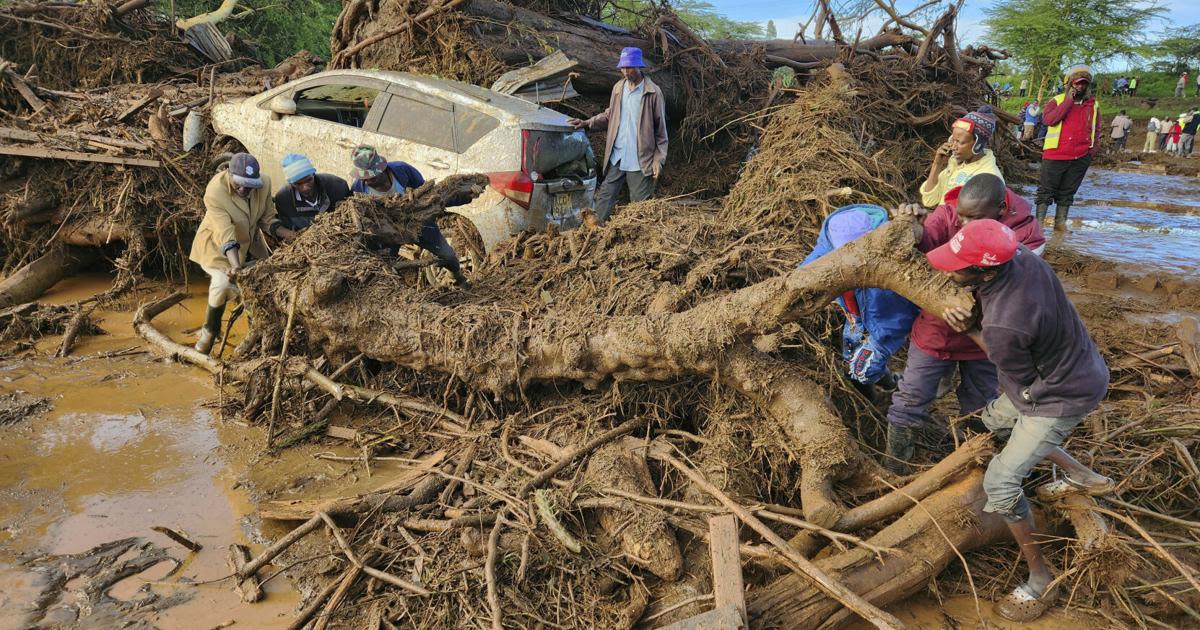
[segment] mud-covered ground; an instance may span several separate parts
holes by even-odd
[[[226,550],[231,543],[249,543],[254,550],[281,531],[268,529],[253,514],[254,501],[265,498],[305,498],[350,494],[372,485],[370,475],[386,474],[389,461],[374,461],[368,471],[349,448],[333,441],[297,446],[275,456],[263,453],[263,430],[220,415],[221,394],[206,372],[153,358],[131,331],[131,309],[96,313],[106,335],[82,337],[70,359],[50,358],[59,340],[44,337],[33,350],[0,360],[0,399],[22,401],[22,417],[0,427],[0,628],[24,628],[32,621],[89,627],[114,627],[132,621],[135,627],[214,628],[229,621],[246,628],[286,628],[302,596],[282,576],[269,583],[265,602],[242,604],[228,581],[209,582],[227,576]],[[1200,264],[1200,203],[1195,201],[1198,178],[1095,169],[1090,173],[1072,215],[1072,233],[1053,237],[1047,251],[1089,325],[1113,336],[1149,323],[1197,315],[1196,271]],[[116,581],[98,606],[78,606],[87,595],[87,576],[45,591],[45,584],[62,558],[126,537],[140,537],[176,560],[155,562],[142,572]],[[931,592],[892,608],[901,619],[915,627],[977,627],[981,623],[972,597]],[[155,319],[157,327],[186,343],[203,313],[203,284],[192,284],[192,298]],[[105,289],[112,278],[96,274],[59,283],[42,301],[66,304]],[[1056,611],[1030,627],[1106,627],[1109,622],[1081,611]],[[181,530],[205,548],[194,554],[151,529],[157,525]],[[1010,627],[996,619],[987,600],[978,607],[991,627]],[[133,297],[133,304],[169,291],[162,285]],[[163,607],[143,606],[133,613],[133,602],[157,602]],[[308,565],[310,571],[322,570],[319,560]]]

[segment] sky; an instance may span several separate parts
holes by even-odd
[[[813,0],[803,0],[791,2],[783,0],[708,0],[717,12],[735,20],[761,22],[764,26],[768,20],[774,20],[780,38],[792,39],[799,25],[812,14]],[[994,4],[996,0],[967,0],[959,19],[958,31],[960,44],[964,46],[975,42],[983,37],[985,30],[982,24],[985,8]],[[1168,24],[1185,25],[1200,23],[1200,0],[1160,0],[1167,9],[1164,19],[1160,19],[1153,30],[1157,31]],[[896,0],[896,6],[902,11],[907,7],[914,7],[920,4],[920,0]],[[853,37],[853,33],[845,33],[847,38]],[[864,37],[875,33],[866,33],[864,28]]]

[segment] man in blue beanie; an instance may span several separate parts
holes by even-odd
[[[350,196],[349,186],[344,179],[331,174],[318,174],[308,158],[301,154],[291,153],[283,157],[282,164],[286,184],[280,188],[273,198],[278,218],[284,229],[278,230],[285,240],[291,240],[295,235],[309,226],[318,214],[331,211],[343,200]]]
[[[896,379],[887,366],[890,357],[904,345],[919,309],[913,304],[893,291],[875,288],[859,288],[845,293],[836,300],[847,316],[843,331],[843,357],[848,363],[848,374],[852,382],[874,401],[884,391],[896,389]],[[856,204],[837,209],[824,220],[815,249],[799,266],[805,266],[847,243],[859,238],[888,220],[887,211],[878,205]]]
[[[605,177],[596,194],[595,211],[600,222],[606,221],[614,209],[622,187],[628,186],[631,202],[643,201],[651,197],[667,156],[668,142],[664,99],[658,86],[642,73],[644,66],[641,48],[627,47],[622,50],[618,66],[623,78],[613,87],[608,109],[585,121],[573,117],[568,121],[576,129],[601,130],[607,128],[606,147],[606,158],[603,166]]]

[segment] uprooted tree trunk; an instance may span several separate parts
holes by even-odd
[[[607,100],[613,84],[622,78],[614,63],[623,47],[639,47],[648,53],[648,75],[663,90],[669,111],[682,113],[686,80],[671,63],[672,52],[664,53],[664,47],[671,46],[675,55],[687,48],[676,40],[693,34],[673,32],[687,27],[673,22],[671,34],[660,30],[652,38],[578,16],[558,14],[549,15],[497,0],[472,0],[442,8],[432,3],[396,3],[371,11],[364,0],[356,0],[344,9],[332,34],[333,58],[330,67],[345,68],[353,67],[408,70],[403,48],[388,40],[405,36],[422,21],[433,22],[448,15],[464,18],[469,26],[463,32],[479,49],[494,57],[506,70],[526,66],[560,49],[577,64],[572,82],[580,94]],[[829,41],[795,42],[788,40],[747,41],[733,40],[713,40],[703,44],[715,65],[733,64],[736,57],[754,58],[765,68],[786,66],[802,70],[835,59],[849,47]],[[873,52],[892,46],[916,46],[912,37],[897,32],[887,32],[858,42],[855,50]],[[470,77],[488,84],[498,76]]]
[[[6,308],[35,300],[58,282],[83,266],[91,258],[90,253],[59,245],[53,248],[47,253],[19,269],[0,283],[0,309]]]
[[[822,525],[835,522],[844,510],[832,493],[833,483],[866,465],[849,433],[829,405],[822,388],[804,377],[798,367],[753,350],[748,339],[824,308],[837,295],[856,287],[867,286],[893,289],[936,313],[952,305],[970,305],[970,297],[931,269],[915,251],[912,231],[908,223],[894,222],[804,268],[704,302],[683,312],[603,317],[563,309],[531,320],[490,305],[438,303],[422,300],[366,246],[412,242],[422,221],[443,211],[447,198],[459,198],[482,185],[478,176],[449,178],[424,186],[405,199],[381,201],[353,200],[308,229],[287,251],[255,265],[241,280],[252,321],[275,322],[290,310],[292,290],[297,292],[294,319],[327,354],[362,355],[378,361],[453,375],[472,388],[500,396],[512,396],[534,382],[579,381],[592,388],[607,380],[657,381],[698,374],[720,380],[754,399],[789,438],[803,468],[802,497],[807,518]],[[341,241],[338,269],[320,260],[309,260],[307,252],[327,248],[330,241]]]

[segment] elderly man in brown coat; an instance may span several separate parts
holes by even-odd
[[[607,127],[605,177],[597,193],[595,209],[598,218],[604,222],[612,212],[623,184],[628,184],[631,202],[650,199],[667,154],[667,135],[664,99],[657,85],[644,75],[641,69],[645,67],[640,48],[623,48],[618,66],[624,78],[613,87],[609,108],[586,121],[572,118],[569,122],[573,127],[599,130]]]

